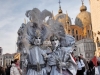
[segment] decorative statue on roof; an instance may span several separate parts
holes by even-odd
[[[52,13],[46,10],[43,10],[42,13],[39,9],[35,8],[26,12],[26,16],[30,19],[30,22],[29,22],[25,25],[24,38],[25,43],[23,48],[25,47],[25,50],[23,49],[23,55],[25,55],[23,66],[26,67],[26,73],[22,74],[25,75],[76,75],[76,71],[77,69],[76,64],[71,55],[71,53],[73,50],[72,46],[74,45],[75,41],[75,40],[72,36],[68,35],[65,34],[65,32],[64,28],[62,24],[56,20],[52,19]],[[51,46],[48,46],[48,48],[45,48],[43,44],[43,42],[47,39],[49,39],[51,42]],[[44,21],[47,16],[49,16],[49,18],[44,24]]]

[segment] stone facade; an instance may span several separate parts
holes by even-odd
[[[3,55],[4,59],[3,60],[3,66],[6,67],[10,65],[11,65],[11,61],[15,60],[14,59],[14,54],[11,54],[7,53]]]
[[[100,0],[88,0],[90,1],[91,15],[92,23],[92,27],[93,31],[94,41],[96,45],[96,56],[100,56]]]
[[[2,47],[0,47],[0,55],[2,55]]]
[[[0,66],[3,66],[3,55],[0,55]]]
[[[76,48],[77,50],[75,52],[76,57],[78,55],[83,54],[83,55],[86,59],[90,59],[93,58],[95,51],[95,44],[93,40],[91,39],[83,39],[81,40],[76,42],[75,45],[76,43]]]

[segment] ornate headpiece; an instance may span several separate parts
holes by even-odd
[[[46,26],[44,22],[42,21],[45,20],[46,17],[48,16],[52,17],[52,13],[47,10],[43,10],[42,13],[39,9],[35,8],[31,10],[29,10],[26,12],[26,16],[30,19],[31,22],[27,23],[28,24],[27,27],[28,40],[31,42],[31,39],[35,37],[35,36],[39,36],[42,37],[43,40],[45,40],[48,36],[47,30],[48,31]]]
[[[50,38],[50,41],[59,40],[59,39],[56,35],[52,35]]]
[[[36,38],[37,37],[41,37],[41,33],[39,29],[37,29],[35,33]]]

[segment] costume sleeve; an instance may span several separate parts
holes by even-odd
[[[48,59],[47,60],[48,62],[47,63],[49,66],[56,65],[56,58],[51,54],[50,54]]]

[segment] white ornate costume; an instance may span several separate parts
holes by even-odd
[[[46,65],[43,55],[45,55],[46,54],[42,48],[38,46],[36,46],[32,47],[29,51],[28,58],[28,70],[27,75],[47,75],[46,69]]]
[[[65,47],[58,46],[56,47],[53,49],[52,48],[53,52],[49,55],[48,61],[48,65],[50,65],[52,67],[50,75],[76,75],[77,69],[77,65],[73,58],[72,59],[71,52],[71,48],[67,47],[69,48]]]
[[[28,16],[26,17],[29,17],[31,21],[31,23],[27,23],[31,25],[29,26],[27,26],[27,40],[28,38],[30,45],[31,43],[31,47],[29,49],[27,56],[27,75],[47,75],[46,61],[45,60],[46,51],[43,47],[42,45],[44,40],[47,38],[47,31],[46,27],[43,22],[44,18],[45,20],[46,15],[49,16],[51,16],[51,14],[47,14],[50,12],[46,10],[45,10],[41,12],[36,8],[35,8],[32,10],[27,11],[26,15]]]
[[[52,70],[51,68],[51,72],[49,68],[50,74],[51,75],[58,75],[60,74],[65,75],[69,74],[70,75],[75,75],[76,73],[76,64],[72,57],[70,53],[71,52],[73,51],[72,46],[74,44],[74,40],[73,37],[69,36],[70,35],[65,35],[65,32],[62,24],[56,20],[55,20],[51,18],[52,16],[51,12],[47,11],[48,10],[43,10],[42,12],[36,8],[33,9],[26,12],[26,16],[29,17],[29,18],[31,22],[28,22],[25,27],[26,27],[25,29],[26,33],[25,31],[25,37],[24,37],[27,42],[28,48],[27,46],[28,51],[24,52],[23,50],[23,52],[27,58],[24,61],[24,67],[27,67],[27,75],[47,75],[47,69],[49,69],[45,66],[47,65],[51,66]],[[52,51],[53,52],[48,55],[47,54],[48,51],[45,51],[48,49],[44,49],[43,45],[42,45],[44,40],[49,39],[47,38],[51,38],[52,35],[56,35],[58,39],[55,39],[51,41],[52,45],[51,51],[52,49]],[[44,24],[44,21],[47,16],[49,16],[49,19]]]
[[[49,25],[51,29],[50,29],[52,34],[53,34],[50,38],[50,39],[52,46],[52,51],[53,51],[49,56],[48,61],[48,65],[51,66],[52,69],[51,70],[50,75],[76,75],[77,69],[77,65],[73,58],[72,59],[71,53],[73,50],[72,46],[75,42],[75,40],[72,36],[68,35],[66,35],[62,24],[57,21],[55,21],[51,19],[49,20],[48,21]]]

